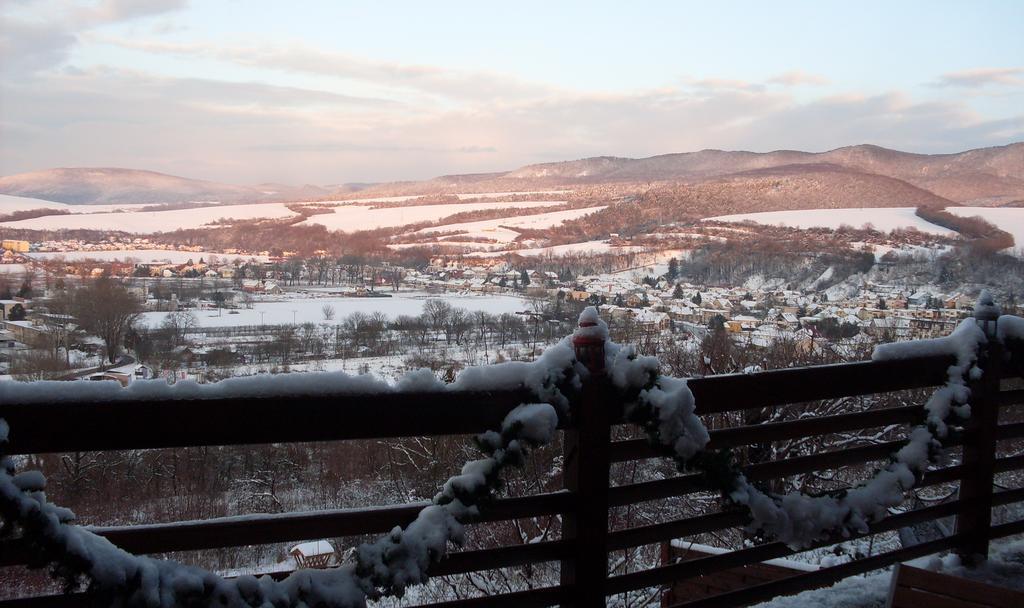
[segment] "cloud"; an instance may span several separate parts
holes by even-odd
[[[81,33],[100,26],[168,13],[182,9],[187,5],[186,0],[106,0],[87,6],[73,5],[69,7],[66,2],[31,1],[26,2],[5,4],[0,12],[3,25],[0,29],[0,54],[4,59],[0,64],[0,74],[11,78],[32,74],[64,63],[70,54],[71,49],[77,44]]]
[[[976,88],[991,85],[1006,85],[1015,86],[1024,85],[1024,68],[1017,67],[1003,68],[987,67],[989,68],[977,68],[943,74],[933,85],[943,87],[951,87],[949,86]]]
[[[150,53],[220,61],[248,67],[325,76],[334,79],[349,79],[386,87],[411,90],[452,99],[473,100],[506,100],[540,96],[558,92],[555,87],[524,81],[508,75],[479,71],[456,70],[438,66],[381,61],[309,47],[300,43],[287,44],[237,45],[168,42],[155,40],[141,40],[110,36],[90,35],[92,41]]]
[[[802,85],[821,86],[830,84],[829,80],[823,76],[806,72],[799,70],[793,70],[775,76],[767,80],[767,84],[771,84],[785,86],[798,86]]]
[[[777,87],[666,88],[616,93],[568,92],[492,102],[478,100],[429,106],[403,104],[387,99],[353,97],[322,91],[254,83],[233,83],[187,78],[158,78],[142,73],[107,68],[47,74],[28,84],[3,86],[0,119],[5,136],[0,149],[0,175],[53,166],[123,166],[239,183],[329,183],[427,178],[443,174],[505,170],[531,163],[611,154],[636,157],[713,147],[765,151],[784,147],[817,151],[863,142],[922,152],[946,152],[998,144],[1024,137],[1024,113],[989,121],[961,103],[920,102],[908,95],[894,92],[875,96],[845,95],[801,101]]]

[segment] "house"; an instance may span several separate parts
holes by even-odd
[[[760,320],[755,317],[746,315],[738,315],[730,319],[726,320],[725,326],[727,331],[731,333],[738,333],[742,331],[754,331],[760,323]]]
[[[0,300],[0,320],[24,320],[26,311],[23,303],[18,300]]]
[[[333,545],[327,540],[317,540],[299,544],[291,548],[289,554],[295,559],[296,563],[299,568],[314,568],[323,569],[328,568],[337,564],[337,557]]]

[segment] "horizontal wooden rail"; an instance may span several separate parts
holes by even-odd
[[[93,403],[22,404],[0,402],[0,417],[7,421],[11,429],[7,453],[13,454],[275,443],[417,436],[470,434],[497,428],[510,410],[532,398],[524,391],[476,392],[440,392],[298,397],[294,399],[260,398],[201,400],[133,400]]]
[[[1017,390],[1005,390],[1000,392],[998,396],[998,402],[1000,406],[1004,406],[1024,404],[1024,390],[1019,389]]]
[[[572,588],[559,586],[517,592],[422,605],[423,607],[438,608],[542,608],[561,604],[570,605],[572,601]]]
[[[834,566],[728,592],[718,594],[713,597],[672,605],[671,608],[717,608],[723,606],[741,606],[834,583],[851,576],[887,567],[895,563],[928,555],[955,547],[960,539],[955,535],[887,552]]]
[[[688,385],[695,396],[697,414],[718,413],[752,408],[812,401],[936,386],[946,382],[948,366],[956,362],[951,356],[932,356],[911,359],[847,363],[801,368],[793,368],[745,374],[725,374],[689,380]]]
[[[1024,437],[1024,422],[1020,422],[1016,423],[997,425],[995,435],[997,440],[1001,440],[1014,439]]]
[[[663,585],[678,580],[744,566],[765,561],[789,556],[809,549],[827,546],[853,538],[858,538],[954,514],[956,510],[957,502],[953,501],[891,516],[871,526],[867,534],[853,533],[846,537],[837,536],[813,543],[805,549],[794,550],[782,543],[775,542],[692,560],[685,561],[613,577],[609,581],[610,593],[621,593],[638,589]]]
[[[795,420],[711,430],[708,449],[732,447],[822,435],[853,430],[916,422],[921,418],[923,411],[919,406],[902,406],[853,413],[828,416],[800,418]],[[652,458],[665,455],[660,448],[653,445],[645,438],[612,442],[611,449],[613,463],[643,458]]]
[[[805,549],[794,550],[779,542],[775,542],[703,558],[673,564],[609,578],[609,593],[618,593],[666,584],[673,581],[789,556],[797,553],[879,533],[889,531],[955,514],[961,505],[960,501],[951,501],[893,515],[871,525],[866,533],[852,533],[848,536],[837,536],[813,543]],[[1002,505],[1024,501],[1024,488],[993,493],[993,504]]]
[[[349,536],[388,532],[396,526],[405,526],[414,519],[427,502],[362,509],[347,509],[281,514],[272,514],[143,525],[91,528],[97,533],[124,549],[134,553],[161,553],[303,540],[315,538]],[[483,508],[479,522],[496,521],[565,513],[573,505],[573,497],[568,491],[522,497],[498,499]],[[17,539],[0,542],[0,567],[24,563],[28,557],[27,548]]]

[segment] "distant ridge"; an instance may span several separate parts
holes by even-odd
[[[268,184],[240,186],[140,170],[113,168],[60,168],[0,177],[0,193],[70,204],[183,203],[217,201],[224,203],[307,200],[362,197],[422,194],[523,191],[636,183],[669,184],[714,196],[727,189],[730,197],[742,198],[747,187],[753,199],[772,198],[771,179],[777,179],[776,194],[813,202],[818,197],[836,204],[859,205],[940,204],[958,203],[991,206],[1016,204],[1024,198],[1024,142],[947,154],[914,154],[867,144],[845,147],[819,153],[785,150],[762,153],[710,149],[640,158],[605,156],[530,165],[504,172],[447,175],[428,180],[370,184],[355,183],[329,186]]]
[[[0,177],[0,193],[76,205],[87,204],[176,203],[219,201],[223,203],[283,200],[295,200],[299,198],[316,198],[327,194],[327,190],[314,186],[295,187],[278,184],[265,184],[258,186],[239,186],[175,176],[150,171],[118,168],[57,168]]]

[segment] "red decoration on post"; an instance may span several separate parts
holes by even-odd
[[[599,331],[585,329],[599,326],[596,320],[580,320],[579,327],[573,338],[573,344],[577,360],[584,364],[592,374],[599,375],[604,373],[605,365],[605,339],[601,336]]]

